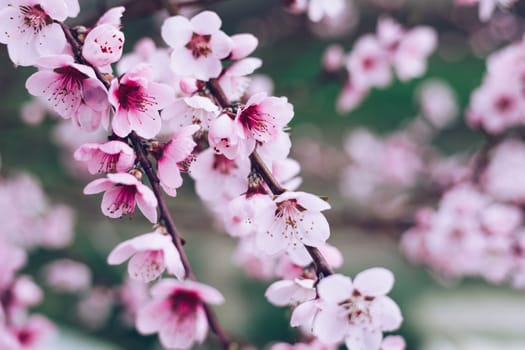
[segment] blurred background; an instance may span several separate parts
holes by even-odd
[[[422,112],[417,93],[427,79],[438,79],[451,90],[458,107],[453,121],[431,136],[433,151],[447,155],[469,153],[481,144],[481,137],[466,126],[462,118],[472,91],[482,82],[487,54],[521,37],[523,33],[525,6],[521,1],[509,12],[498,12],[489,23],[479,23],[476,7],[454,7],[451,1],[395,0],[349,1],[348,11],[343,18],[313,23],[304,15],[293,15],[284,10],[282,2],[275,0],[207,0],[204,7],[218,12],[223,20],[224,31],[229,34],[249,32],[261,39],[254,56],[263,59],[263,66],[258,72],[272,79],[276,96],[287,96],[296,109],[292,125],[293,157],[302,164],[302,190],[328,196],[333,209],[326,214],[333,228],[330,242],[343,252],[346,264],[339,270],[351,276],[367,267],[384,266],[395,272],[396,283],[391,296],[400,304],[405,320],[399,333],[407,339],[408,349],[437,350],[492,350],[525,349],[525,295],[504,285],[494,286],[478,279],[456,280],[436,275],[423,267],[409,264],[399,249],[399,240],[418,203],[405,205],[402,213],[388,209],[404,197],[383,192],[377,205],[366,205],[345,195],[343,174],[350,161],[344,149],[348,134],[364,127],[380,136],[415,127],[413,123]],[[64,203],[75,211],[75,238],[72,246],[62,250],[34,249],[24,271],[33,276],[45,289],[44,302],[35,310],[47,315],[60,326],[61,332],[52,349],[158,349],[156,336],[146,337],[138,335],[122,316],[122,308],[118,306],[117,286],[121,284],[126,274],[125,266],[108,266],[105,261],[108,253],[119,241],[152,229],[142,218],[111,220],[100,214],[100,196],[84,196],[81,191],[90,177],[79,177],[71,158],[72,140],[68,139],[69,131],[56,118],[47,117],[41,120],[31,111],[23,120],[20,109],[31,100],[23,85],[33,69],[11,66],[5,47],[0,47],[0,136],[1,176],[6,179],[20,172],[29,173],[38,180],[51,203]],[[195,195],[191,179],[186,177],[185,185],[169,203],[178,227],[187,240],[186,248],[199,280],[219,288],[227,302],[216,309],[219,319],[233,337],[262,348],[275,341],[295,341],[297,333],[289,327],[289,309],[270,306],[263,294],[270,282],[253,279],[231,262],[236,242],[221,231]],[[374,31],[380,16],[391,16],[408,28],[419,25],[432,25],[439,34],[439,47],[430,59],[426,76],[407,82],[396,81],[386,89],[372,91],[362,104],[351,112],[337,113],[336,101],[342,87],[340,81],[326,76],[320,61],[329,44],[340,43],[348,52],[359,35]],[[46,287],[44,266],[58,258],[68,258],[84,263],[91,269],[92,288],[73,294]],[[135,42],[148,35],[161,45],[159,30],[165,12],[152,14],[132,14],[124,19],[125,51],[131,51]],[[82,13],[71,24],[92,24],[102,9],[121,2],[81,0]],[[422,191],[422,203],[435,203],[436,195],[430,191]],[[216,345],[211,341],[201,349],[213,349]],[[405,191],[418,191],[420,184]]]

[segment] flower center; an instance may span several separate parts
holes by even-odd
[[[35,34],[39,32],[47,25],[52,23],[52,20],[42,8],[40,5],[28,6],[30,5],[20,5],[19,8],[23,16],[23,20],[25,25],[29,28],[33,29]]]
[[[213,166],[214,171],[221,173],[219,174],[227,175],[231,174],[233,170],[237,168],[237,165],[235,161],[229,159],[222,155],[215,155]]]
[[[244,128],[248,130],[258,139],[264,139],[264,135],[272,132],[276,127],[275,118],[269,114],[260,112],[257,106],[252,105],[242,111],[239,117],[239,119]]]
[[[191,40],[186,44],[186,48],[190,50],[194,58],[198,59],[202,56],[207,57],[212,51],[209,44],[212,35],[201,35],[193,33]]]
[[[107,173],[116,171],[116,164],[118,161],[120,157],[120,153],[114,154],[103,153],[102,157],[100,161],[100,166],[98,172],[101,173]]]
[[[156,104],[155,98],[146,94],[143,88],[138,84],[134,82],[130,82],[125,84],[121,84],[117,92],[117,96],[119,103],[124,109],[129,110],[134,109],[143,112],[147,111],[149,107]]]
[[[122,210],[122,215],[133,214],[135,206],[135,196],[137,192],[136,187],[132,185],[116,185],[120,187],[120,190],[114,201],[108,209],[112,213],[114,213],[120,209]]]
[[[507,112],[512,109],[514,102],[513,104],[513,99],[507,96],[500,96],[496,101],[495,106],[496,104],[496,108],[499,112],[503,113]]]
[[[193,291],[181,290],[177,290],[172,294],[171,299],[171,308],[173,312],[177,314],[181,318],[185,318],[194,315],[198,307],[201,303],[201,299],[197,293]]]

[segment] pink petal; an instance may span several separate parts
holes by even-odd
[[[156,300],[149,303],[145,306],[141,308],[138,312],[136,319],[136,327],[139,333],[144,334],[151,334],[157,332],[167,322],[171,315],[169,305],[165,300],[156,301]]]
[[[345,317],[341,313],[339,307],[323,307],[323,309],[319,311],[315,318],[313,326],[313,332],[319,339],[322,343],[329,344],[335,344],[343,340],[344,338],[348,322]]]
[[[394,282],[394,276],[391,271],[383,268],[376,267],[368,269],[360,273],[355,277],[354,282],[354,286],[362,295],[375,297],[376,296],[385,295],[390,292],[393,286]]]
[[[339,274],[335,274],[324,278],[320,281],[317,287],[318,293],[320,298],[324,301],[334,305],[338,304],[347,300],[351,297],[354,290],[353,286],[352,281],[349,277]]]
[[[130,277],[141,281],[147,283],[156,279],[161,275],[165,268],[163,252],[161,251],[153,251],[149,250],[136,253],[130,260],[128,264],[128,270]]]
[[[399,306],[390,298],[385,296],[376,298],[370,305],[369,309],[373,324],[381,330],[388,332],[396,330],[400,327],[403,319]]]
[[[233,43],[233,48],[231,54],[231,58],[236,60],[239,59],[244,58],[251,54],[256,48],[258,44],[258,39],[254,35],[245,33],[243,34],[239,34],[231,36],[231,39]]]
[[[191,18],[190,22],[193,27],[193,32],[203,35],[210,34],[214,34],[221,28],[222,22],[219,16],[215,13],[211,11],[204,11]]]
[[[98,179],[94,180],[87,185],[86,186],[83,191],[83,193],[87,195],[99,193],[107,190],[113,187],[114,183],[107,179],[103,178],[102,179]]]
[[[161,34],[164,41],[170,46],[174,48],[181,48],[185,46],[190,40],[193,33],[192,26],[189,21],[189,20],[184,17],[180,16],[174,16],[176,17],[171,17],[165,20],[162,26],[161,30]]]
[[[111,218],[120,218],[123,214],[123,210],[122,206],[117,208],[114,204],[116,201],[122,190],[120,187],[115,187],[108,190],[104,193],[103,198],[101,204],[101,209],[103,214]]]

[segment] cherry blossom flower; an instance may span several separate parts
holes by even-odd
[[[245,237],[256,234],[259,227],[258,227],[257,223],[260,218],[271,214],[273,203],[271,197],[265,193],[247,193],[246,195],[242,195],[230,201],[224,213],[224,220],[226,231],[234,237]]]
[[[268,287],[265,293],[266,298],[273,304],[278,306],[293,305],[301,303],[315,298],[317,294],[316,290],[314,286],[315,280],[309,279],[301,279],[297,278],[293,280],[282,280],[275,282]]]
[[[446,82],[439,80],[433,79],[425,81],[422,85],[418,87],[417,96],[424,117],[429,121],[437,128],[442,128],[450,124],[457,116],[459,112],[458,100],[456,94]]]
[[[76,305],[76,315],[81,322],[90,330],[96,330],[102,327],[110,317],[115,298],[113,290],[106,287],[97,286],[91,289],[87,295]]]
[[[84,144],[74,152],[74,156],[76,160],[87,163],[88,170],[91,174],[117,172],[127,172],[134,164],[136,157],[133,149],[124,142],[114,140],[116,141],[110,141],[103,144],[95,143],[88,143]]]
[[[321,342],[328,344],[334,344],[340,341],[344,340],[348,349],[360,349],[373,350],[381,348],[382,332],[396,330],[401,325],[402,319],[401,312],[395,302],[386,295],[391,289],[394,282],[394,278],[391,272],[382,268],[372,268],[359,273],[353,281],[348,277],[339,274],[328,276],[320,281],[317,288],[321,303],[321,307],[315,318],[313,326],[313,332]]]
[[[119,78],[112,81],[109,93],[109,100],[116,111],[112,123],[113,130],[119,137],[125,137],[134,130],[140,136],[147,139],[153,137],[158,134],[161,128],[161,119],[158,111],[170,104],[173,100],[174,92],[170,86],[158,83],[152,81],[152,68],[146,64],[140,64],[129,71]]]
[[[31,95],[45,98],[53,109],[62,117],[67,119],[72,118],[82,128],[89,131],[96,130],[101,123],[106,128],[109,122],[109,107],[106,90],[102,83],[98,80],[92,68],[87,66],[75,63],[73,57],[66,55],[44,57],[37,62],[43,69],[29,77],[26,83],[26,87]]]
[[[38,59],[43,56],[61,54],[66,46],[66,38],[59,24],[53,21],[63,21],[68,17],[76,17],[80,10],[78,0],[50,0],[46,1],[24,0],[9,0],[3,2],[0,9],[0,43],[7,44],[9,56],[15,65],[28,66],[35,64]]]
[[[303,192],[286,192],[279,196],[274,200],[273,217],[269,220],[263,220],[266,222],[260,222],[261,229],[257,236],[257,242],[258,246],[269,254],[276,254],[283,251],[287,251],[294,260],[299,261],[309,260],[310,257],[306,250],[305,245],[317,247],[325,243],[330,234],[328,223],[321,211],[330,209],[330,205],[325,201],[314,195]]]
[[[192,135],[199,130],[199,126],[195,125],[191,125],[182,128],[174,134],[170,141],[162,147],[162,155],[157,159],[158,169],[158,175],[162,188],[171,196],[176,196],[176,189],[182,185],[183,181],[180,172],[181,163],[187,159],[191,154],[196,144],[193,140]]]
[[[194,96],[175,99],[175,102],[166,107],[161,113],[162,118],[167,121],[170,128],[176,131],[186,126],[194,124],[199,125],[203,131],[209,130],[209,125],[219,116],[219,108],[209,98],[197,95]]]
[[[241,137],[246,140],[248,154],[255,148],[256,141],[263,143],[269,142],[275,140],[280,132],[290,121],[293,117],[294,112],[292,106],[285,97],[269,97],[264,93],[251,96],[244,107],[238,111],[235,121],[241,131]]]
[[[337,44],[332,44],[326,48],[323,54],[322,61],[322,66],[325,72],[330,73],[334,73],[338,71],[342,67],[344,62],[344,56],[345,54],[342,46]]]
[[[481,180],[484,189],[495,198],[502,201],[523,204],[525,203],[525,181],[520,175],[525,169],[525,144],[519,140],[513,139],[509,139],[496,147],[492,152],[491,160],[482,175]]]
[[[231,53],[229,58],[235,60],[243,59],[251,54],[257,47],[258,43],[258,39],[254,35],[247,33],[237,34],[230,37],[232,41],[232,48]]]
[[[389,56],[397,75],[403,82],[421,76],[426,70],[426,62],[428,57],[435,49],[437,45],[437,34],[433,28],[422,26],[416,27],[407,31],[390,18],[383,18],[378,23],[378,39],[384,47]]]
[[[212,149],[208,149],[198,155],[195,161],[190,167],[190,175],[195,181],[196,191],[200,198],[208,202],[216,203],[222,201],[228,201],[240,195],[245,192],[248,186],[248,182],[247,178],[250,171],[250,161],[246,158],[239,158],[231,160],[222,155],[215,155]]]
[[[116,27],[110,24],[101,24],[89,31],[85,39],[82,50],[82,54],[85,59],[96,67],[105,67],[120,60],[122,54],[124,42],[124,34]],[[103,71],[109,71],[106,67]]]
[[[208,330],[208,324],[203,304],[221,304],[224,300],[219,291],[206,285],[192,281],[179,281],[172,279],[163,279],[151,288],[152,300],[141,309],[138,313],[136,324],[137,330],[142,334],[152,334],[158,332],[161,343],[165,348],[189,349],[196,343],[202,343],[206,337]]]
[[[267,280],[275,276],[276,272],[276,267],[277,257],[268,256],[266,253],[259,248],[255,241],[255,236],[250,235],[241,238],[237,247],[233,255],[233,262],[239,267],[243,269],[246,274],[254,278],[263,280]],[[293,277],[301,275],[299,273]],[[286,277],[278,275],[281,277],[286,278]]]
[[[357,42],[347,59],[346,66],[352,77],[352,84],[354,84],[359,88],[384,87],[391,83],[392,77],[391,67],[386,53],[378,40],[375,36],[369,34],[361,37]]]
[[[243,97],[250,83],[250,79],[247,75],[251,75],[254,71],[262,66],[262,62],[261,59],[249,57],[236,62],[226,68],[218,79],[219,84],[229,101],[238,101]]]
[[[210,146],[216,154],[223,155],[229,159],[234,159],[238,157],[244,157],[248,155],[249,151],[245,144],[241,140],[240,136],[237,132],[236,125],[233,119],[227,114],[222,114],[210,124],[208,139]]]
[[[59,259],[61,260],[56,260],[50,263],[45,266],[43,272],[46,284],[53,289],[57,291],[71,293],[77,293],[88,290],[91,285],[92,279],[91,271],[85,264],[69,259]]]
[[[16,339],[20,347],[13,348],[12,350],[19,349],[28,349],[26,350],[42,348],[50,338],[54,337],[57,332],[57,329],[55,325],[45,317],[40,315],[33,315],[21,325],[14,327],[10,330]]]
[[[151,189],[145,185],[136,177],[130,174],[124,173],[117,173],[115,174],[107,174],[107,178],[92,180],[84,189],[84,194],[93,194],[105,192],[102,200],[101,207],[103,214],[112,218],[118,218],[127,214],[133,214],[135,209],[136,203],[144,216],[153,223],[157,223],[157,200]]]
[[[335,17],[346,8],[345,0],[309,0],[308,10],[307,11],[309,19],[314,22],[318,22],[325,17]]]
[[[200,80],[207,81],[212,78],[217,78],[220,74],[222,70],[221,59],[225,59],[231,53],[233,46],[233,42],[225,33],[220,30],[222,23],[218,15],[210,11],[205,11],[198,14],[189,20],[181,16],[176,16],[168,18],[164,23],[162,27],[162,36],[165,42],[173,49],[172,53],[171,66],[172,70],[178,75],[185,77],[192,77]]]
[[[128,271],[131,278],[140,280],[144,282],[149,282],[158,278],[166,270],[180,279],[184,278],[185,274],[185,270],[182,264],[180,256],[172,241],[171,237],[160,229],[156,231],[144,234],[123,242],[116,246],[108,256],[108,263],[111,265],[118,265],[129,259]]]

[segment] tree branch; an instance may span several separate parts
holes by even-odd
[[[131,143],[134,149],[141,167],[147,176],[158,203],[160,213],[160,217],[172,239],[174,245],[179,253],[183,265],[185,270],[185,278],[196,281],[196,277],[192,269],[188,258],[183,248],[184,240],[177,230],[162,193],[160,186],[160,182],[151,162],[148,158],[147,153],[143,145],[144,139],[132,132],[126,139]],[[76,58],[80,63],[90,66],[96,73],[99,80],[108,88],[110,85],[110,81],[104,77],[96,67],[92,65],[83,58],[81,52],[82,44],[73,34],[70,28],[63,23],[59,23],[68,41],[74,50]],[[231,348],[232,343],[220,325],[216,315],[208,304],[203,303],[208,323],[213,333],[217,335],[223,349],[227,350]]]

